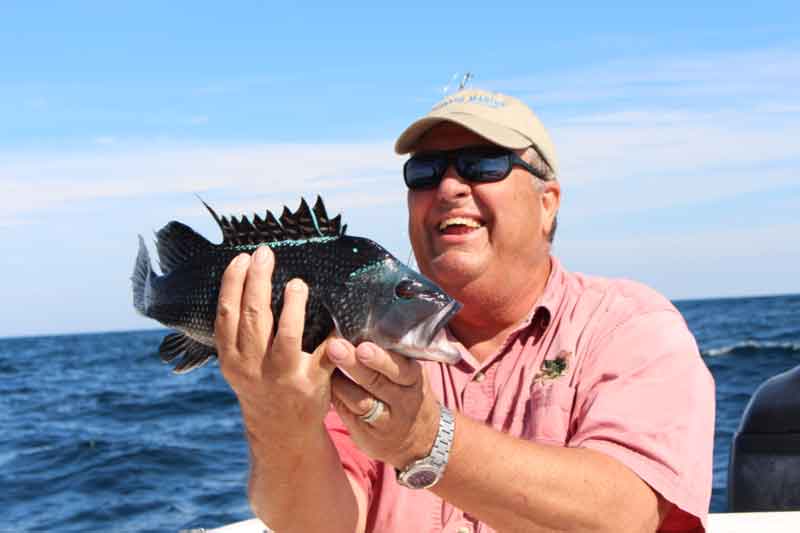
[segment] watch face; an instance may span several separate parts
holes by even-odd
[[[426,488],[436,482],[437,478],[436,471],[425,469],[410,474],[407,481],[410,486],[417,488]]]

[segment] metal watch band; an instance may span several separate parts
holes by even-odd
[[[453,441],[455,428],[455,420],[451,411],[446,406],[440,406],[440,418],[438,431],[430,454],[426,457],[413,462],[404,468],[402,472],[396,471],[397,479],[400,484],[412,489],[429,488],[441,479],[448,461]],[[425,471],[433,476],[432,479],[420,484],[415,483],[413,479],[414,474]]]

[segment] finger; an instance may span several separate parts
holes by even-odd
[[[390,389],[397,386],[385,376],[379,372],[366,366],[357,359],[356,354],[356,349],[342,339],[335,339],[328,343],[328,355],[332,362],[334,363],[354,381],[373,395],[381,399],[386,399],[391,393]]]
[[[326,344],[326,350],[325,354],[327,359],[331,362],[331,364],[337,367],[352,366],[358,363],[355,357],[355,347],[343,338],[330,338]]]
[[[295,278],[288,282],[284,290],[283,306],[279,319],[277,332],[273,344],[271,358],[276,365],[283,368],[287,368],[299,362],[299,357],[302,350],[302,338],[304,327],[305,311],[308,295],[308,287],[301,279]]]
[[[318,347],[317,345],[312,354],[312,360],[325,374],[330,375],[338,368],[336,366],[327,355],[327,347],[329,342],[336,338],[336,334],[334,330]]]
[[[246,277],[242,297],[237,346],[241,353],[255,352],[263,355],[267,349],[273,321],[271,310],[271,278],[274,265],[274,255],[268,246],[260,246],[253,255]]]
[[[220,355],[234,352],[236,348],[238,324],[243,286],[251,256],[243,253],[234,258],[223,273],[217,305],[217,310],[215,320],[215,341]]]
[[[378,372],[394,383],[403,386],[413,386],[420,380],[421,374],[421,366],[419,362],[410,358],[384,350],[378,346],[369,342],[365,342],[360,344],[356,350],[356,359],[366,367]]]
[[[339,402],[349,411],[357,417],[361,417],[367,414],[373,409],[376,398],[361,387],[354,383],[343,375],[337,373],[332,376],[331,383],[331,389],[332,399]],[[388,405],[384,400],[384,413],[378,418],[386,416],[386,412]]]

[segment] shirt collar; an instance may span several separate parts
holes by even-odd
[[[550,255],[551,270],[543,292],[524,319],[510,334],[499,351],[501,354],[507,348],[508,342],[520,332],[532,326],[542,329],[536,334],[541,335],[549,326],[561,300],[566,282],[566,273],[558,259]],[[446,335],[447,340],[456,346],[462,356],[461,364],[465,363],[474,369],[482,366],[451,332],[447,326],[440,331],[438,335]],[[497,357],[493,356],[484,363],[485,364]]]
[[[537,317],[544,321],[540,326],[544,330],[549,324],[551,319],[554,315],[562,298],[566,279],[565,272],[559,260],[555,257],[550,255],[551,266],[551,270],[543,291],[539,298],[524,319],[513,332],[518,332],[532,325]]]

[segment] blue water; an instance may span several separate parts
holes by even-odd
[[[115,531],[172,531],[201,527],[215,527],[251,517],[245,494],[248,458],[236,401],[214,365],[178,378],[158,360],[156,349],[165,331],[134,332],[0,339],[0,529],[11,527],[17,531],[107,531],[112,524]],[[764,379],[800,364],[800,295],[757,298],[677,302],[698,340],[705,360],[717,380],[717,432],[715,441],[713,511],[724,511],[727,459],[731,439],[749,397]]]

